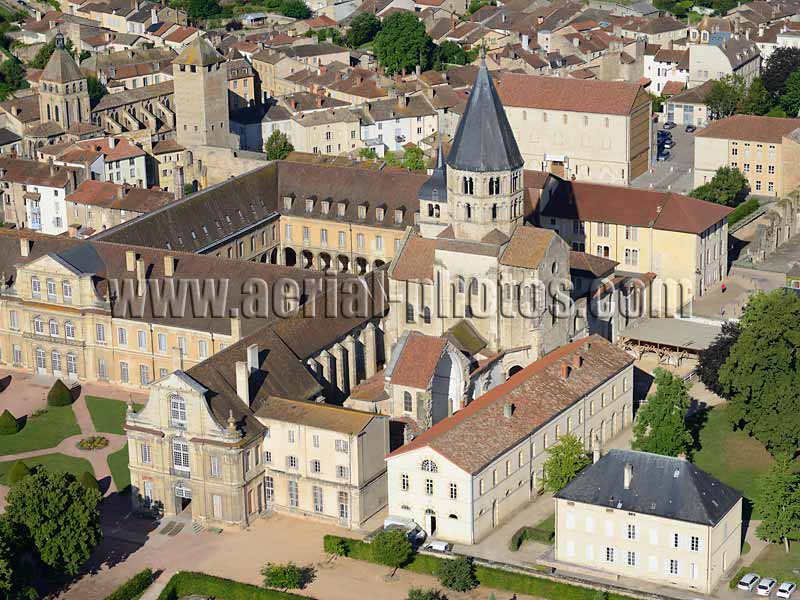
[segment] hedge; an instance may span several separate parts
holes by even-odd
[[[20,429],[18,422],[11,412],[6,409],[0,416],[0,435],[12,435],[18,433]]]
[[[55,381],[55,382],[50,390],[48,391],[47,402],[49,406],[70,406],[73,402],[72,391],[59,379]]]
[[[751,198],[737,206],[728,216],[728,224],[730,226],[740,221],[754,212],[759,209],[759,201],[755,198]]]
[[[153,574],[152,570],[148,568],[136,574],[112,593],[105,598],[105,600],[132,600],[139,597],[151,584],[153,580]]]
[[[552,544],[554,537],[554,531],[545,530],[534,527],[525,526],[516,531],[511,538],[509,544],[509,548],[513,551],[517,552],[524,542],[528,540],[548,544]]]
[[[593,600],[596,596],[597,590],[528,575],[475,564],[475,575],[481,585],[514,593],[525,594],[551,600]],[[364,542],[350,538],[342,538],[338,536],[326,535],[324,541],[324,548],[334,547],[334,539],[342,540],[346,551],[345,556],[354,559],[377,563],[372,556],[370,545]],[[407,570],[428,575],[437,575],[439,564],[448,559],[424,554],[415,554],[410,561],[402,567]],[[630,596],[608,593],[608,600],[631,600]]]
[[[157,600],[174,600],[194,594],[230,600],[308,600],[308,597],[269,589],[201,573],[181,571],[177,573],[172,577],[159,595]]]

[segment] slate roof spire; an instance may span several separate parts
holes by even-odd
[[[49,82],[62,84],[80,80],[85,78],[74,59],[65,48],[64,37],[62,33],[58,32],[55,37],[54,47],[54,51],[41,75],[41,80]]]
[[[477,172],[514,170],[522,167],[524,163],[503,107],[490,76],[483,57],[464,112],[460,120],[447,162],[449,167],[458,170]]]

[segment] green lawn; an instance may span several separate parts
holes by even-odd
[[[28,418],[22,430],[12,435],[0,436],[0,455],[13,454],[41,449],[51,448],[58,445],[64,438],[81,433],[71,406],[63,407],[48,407],[46,413],[33,418]]]
[[[128,464],[128,446],[126,443],[125,446],[116,452],[109,454],[107,460],[115,485],[120,493],[124,492],[130,485],[130,474]]]
[[[753,572],[757,573],[762,577],[766,576],[774,578],[780,583],[787,580],[798,582],[798,575],[791,570],[800,568],[800,544],[795,542],[790,545],[790,552],[786,553],[783,544],[772,544],[767,547],[753,564],[747,568],[747,572]]]
[[[39,465],[44,467],[49,470],[63,472],[71,472],[77,477],[81,476],[83,472],[87,471],[95,475],[90,462],[85,459],[73,457],[58,453],[54,453],[27,459],[23,461],[29,468]],[[7,461],[5,462],[0,462],[0,484],[6,484],[6,477],[9,470],[16,461]]]
[[[86,396],[86,402],[95,428],[98,432],[125,435],[123,427],[126,419],[127,403],[123,401],[93,396]],[[139,410],[142,405],[134,404],[134,409]]]
[[[698,447],[693,454],[692,461],[695,465],[727,484],[742,492],[745,498],[744,514],[747,516],[758,488],[758,478],[766,472],[774,461],[771,456],[758,441],[741,431],[734,431],[726,415],[727,407],[722,406],[707,411],[707,419],[700,429]],[[760,518],[754,512],[752,518]]]
[[[536,524],[534,528],[538,530],[550,533],[555,534],[555,515],[553,514]]]

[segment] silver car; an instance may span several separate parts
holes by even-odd
[[[769,596],[777,582],[774,578],[765,577],[760,580],[756,588],[757,595],[762,596]]]
[[[758,582],[760,578],[758,574],[752,573],[748,573],[741,578],[737,584],[737,588],[741,590],[750,591],[755,587]]]
[[[795,583],[787,581],[782,583],[778,588],[776,595],[779,598],[785,599],[787,600],[791,598],[795,591],[797,587]]]

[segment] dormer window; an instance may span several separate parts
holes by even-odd
[[[376,211],[376,220],[379,221],[383,221],[385,216],[385,209],[383,208],[377,208]]]
[[[305,212],[310,214],[313,210],[314,206],[314,200],[309,198],[305,200]]]
[[[324,200],[321,204],[321,212],[324,214],[328,214],[330,207],[330,202]]]
[[[286,196],[288,197],[284,197],[283,202],[284,210],[291,210],[293,201],[292,197]]]
[[[394,211],[394,220],[395,224],[401,224],[403,220],[403,211],[398,209]]]
[[[362,220],[366,219],[366,212],[367,208],[366,205],[360,205],[358,208],[358,218]]]
[[[346,206],[345,203],[341,202],[337,204],[337,213],[338,217],[344,217],[345,215],[345,210]]]

